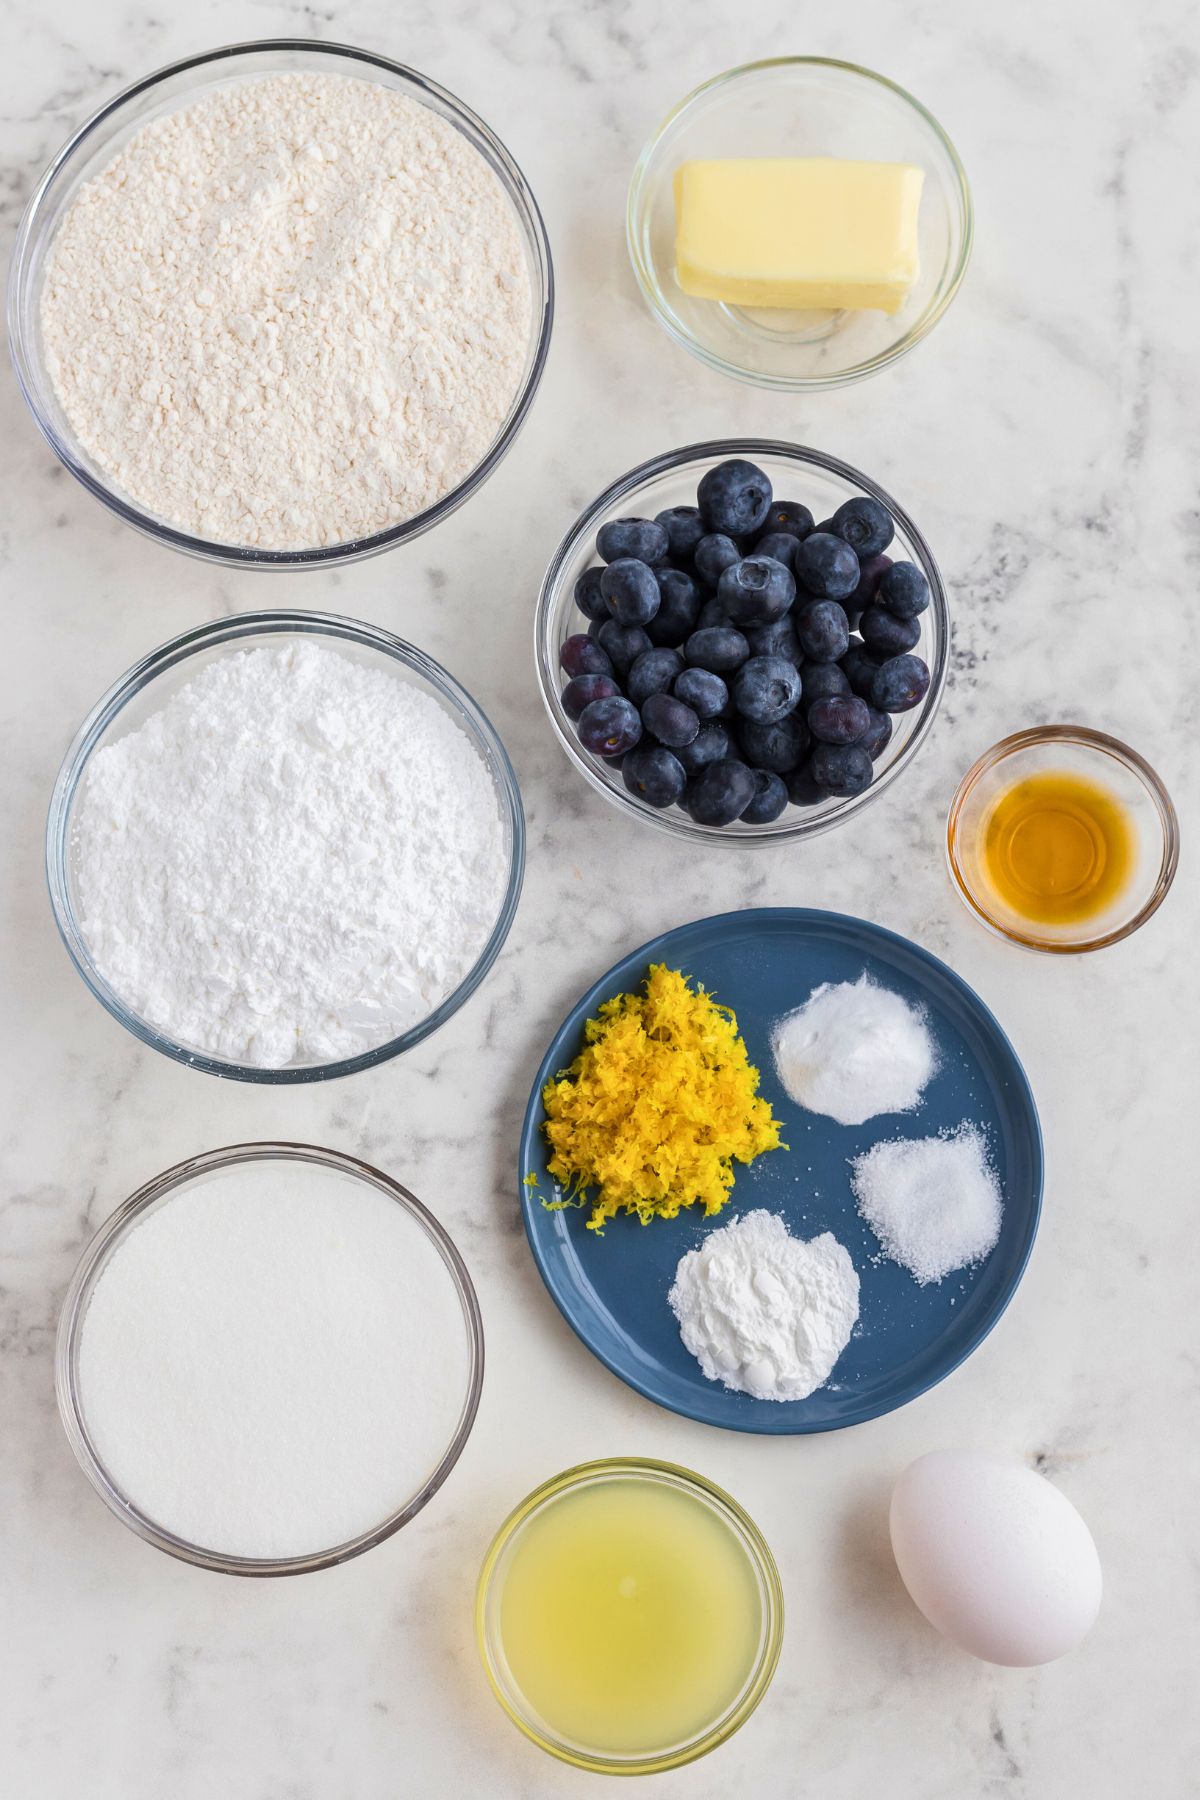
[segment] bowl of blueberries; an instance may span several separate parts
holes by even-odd
[[[945,590],[933,555],[915,524],[885,491],[851,466],[806,447],[763,439],[694,444],[648,461],[616,481],[588,507],[559,547],[541,587],[535,628],[538,676],[546,709],[566,754],[588,782],[612,802],[681,837],[740,841],[801,839],[839,824],[896,780],[927,736],[946,680],[950,628]]]

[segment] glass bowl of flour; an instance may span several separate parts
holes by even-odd
[[[328,1149],[290,1143],[251,1143],[201,1154],[157,1176],[115,1210],[84,1249],[64,1302],[57,1336],[56,1387],[60,1416],[73,1451],[94,1488],[119,1519],[148,1543],[187,1562],[228,1574],[271,1576],[302,1573],[340,1563],[376,1545],[408,1523],[440,1489],[462,1452],[477,1413],[485,1362],[482,1321],[471,1277],[447,1231],[406,1188],[371,1166]]]
[[[142,1041],[192,1068],[251,1082],[302,1083],[354,1073],[411,1049],[449,1019],[485,979],[501,950],[516,912],[524,868],[525,828],[519,789],[506,751],[486,716],[453,677],[416,647],[362,622],[302,610],[240,614],[185,632],[144,657],[101,698],[77,732],[60,769],[47,820],[47,874],[56,923],[78,972],[102,1006]]]
[[[36,424],[66,468],[120,519],[172,548],[237,567],[318,567],[358,559],[402,543],[444,519],[490,476],[517,436],[542,376],[553,318],[553,274],[545,225],[519,167],[485,123],[433,81],[385,58],[339,45],[280,39],[219,49],[160,70],[117,96],[81,127],[39,181],[19,228],[8,280],[8,330],[15,370]]]

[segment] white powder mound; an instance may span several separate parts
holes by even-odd
[[[166,1201],[131,1230],[99,1278],[79,1335],[81,1408],[100,1459],[135,1506],[161,1526],[208,1551],[258,1558],[299,1556],[331,1549],[381,1524],[420,1490],[451,1444],[466,1392],[469,1361],[461,1307],[446,1266],[425,1232],[386,1194],[312,1165],[274,1162],[236,1166]]]
[[[806,1109],[832,1118],[844,1125],[858,1125],[879,1114],[909,1112],[917,1106],[937,1066],[935,1047],[923,1014],[898,995],[877,985],[864,973],[856,983],[824,984],[816,988],[803,1007],[781,1020],[774,1029],[772,1047],[780,1080],[791,1098]]]
[[[1003,1206],[998,1180],[989,1162],[985,1140],[977,1128],[964,1123],[954,1134],[879,1143],[851,1163],[853,1189],[860,1213],[877,1235],[885,1254],[908,1269],[921,1285],[939,1281],[950,1272],[977,1262],[992,1251],[999,1237]]]
[[[387,669],[366,665],[302,637],[273,646],[226,653],[204,667],[138,728],[94,754],[76,811],[75,838],[82,930],[100,972],[133,1011],[185,1046],[232,1061],[268,1068],[348,1057],[382,1044],[421,1021],[468,973],[498,919],[509,865],[497,796],[489,770],[467,735],[434,698]]]
[[[192,105],[147,123],[73,199],[48,254],[40,311],[47,366],[70,424],[99,467],[140,507],[205,540],[268,550],[344,544],[410,519],[450,492],[477,466],[498,434],[523,377],[531,329],[531,291],[519,224],[494,172],[463,135],[434,111],[378,83],[327,74],[280,74],[231,82]]]
[[[791,1237],[783,1218],[760,1208],[709,1234],[700,1247],[682,1256],[668,1297],[686,1347],[698,1360],[706,1378],[759,1399],[784,1402],[802,1399],[826,1382],[851,1335],[859,1310],[859,1280],[847,1251],[828,1231],[807,1242]]]

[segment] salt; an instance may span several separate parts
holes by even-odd
[[[921,1285],[939,1281],[949,1272],[978,1262],[994,1248],[1000,1232],[1003,1205],[998,1181],[989,1163],[985,1141],[978,1128],[964,1123],[956,1132],[940,1136],[879,1142],[852,1162],[852,1186],[860,1213],[879,1238],[884,1254],[906,1267]]]
[[[916,1107],[936,1067],[936,1050],[922,1013],[897,994],[874,983],[865,972],[856,983],[827,983],[817,987],[803,1006],[777,1023],[771,1043],[778,1075],[790,1098],[810,1111],[831,1117],[843,1125],[858,1125],[879,1114],[909,1112]]]

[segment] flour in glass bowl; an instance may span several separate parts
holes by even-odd
[[[228,1061],[265,1069],[342,1060],[384,1044],[423,1021],[469,974],[496,924],[506,894],[510,859],[493,777],[473,742],[437,700],[387,667],[368,666],[307,637],[259,648],[226,652],[204,666],[138,727],[93,753],[74,813],[73,840],[81,931],[97,969],[129,1009],[180,1045]]]
[[[72,200],[48,253],[40,307],[46,365],[65,413],[84,450],[136,505],[199,539],[245,548],[291,550],[347,544],[399,524],[432,507],[475,470],[500,432],[523,380],[532,328],[531,285],[519,223],[494,171],[467,138],[435,111],[380,83],[337,75],[289,73],[234,81],[142,127]]]

